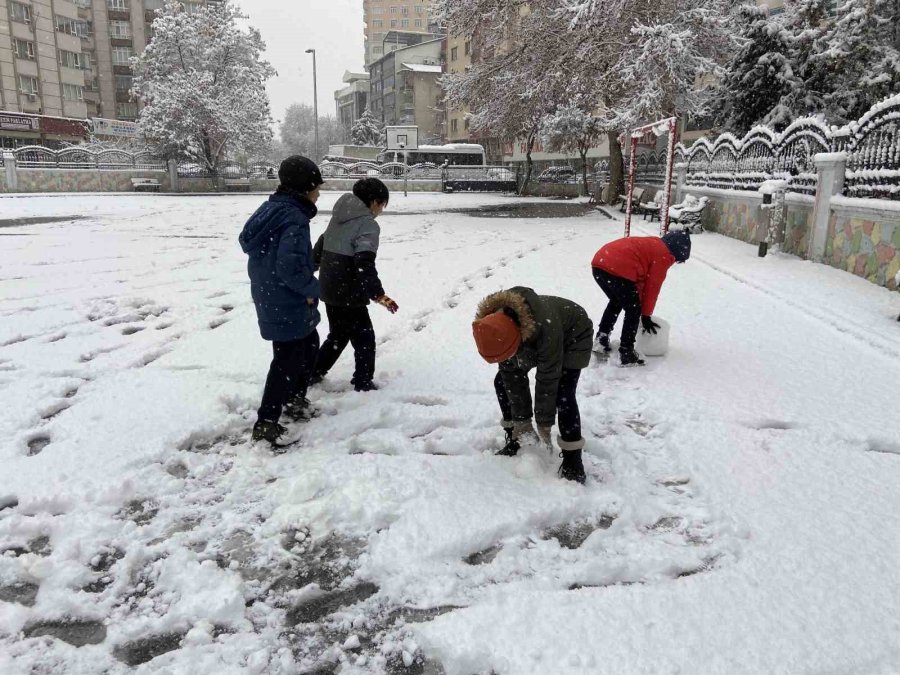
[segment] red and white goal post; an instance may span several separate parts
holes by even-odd
[[[660,229],[661,235],[667,233],[669,228],[669,210],[671,199],[675,149],[677,138],[677,117],[670,117],[629,131],[630,147],[629,180],[628,178],[625,232],[625,237],[629,237],[631,233],[631,222],[633,210],[633,195],[636,177],[637,159],[637,147],[640,140],[652,134],[655,138],[668,133],[668,142],[667,161],[665,178],[660,205]]]

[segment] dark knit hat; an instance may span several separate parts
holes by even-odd
[[[676,261],[682,263],[686,261],[690,258],[691,250],[691,238],[688,232],[682,230],[680,231],[673,231],[669,232],[662,237],[662,241],[666,244]]]
[[[513,357],[517,352],[522,342],[522,336],[520,328],[512,318],[502,311],[498,311],[472,323],[474,338],[480,355],[489,363],[500,363]]]
[[[278,174],[282,186],[300,193],[308,193],[324,183],[321,173],[317,165],[310,159],[301,155],[294,155],[287,158],[281,163]]]

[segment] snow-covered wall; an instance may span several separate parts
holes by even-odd
[[[151,178],[159,181],[162,191],[170,191],[169,174],[165,171],[143,170],[94,170],[72,169],[29,169],[17,168],[17,185],[15,192],[28,193],[53,192],[133,192],[132,178]],[[5,171],[0,182],[0,191],[9,192]]]
[[[866,200],[833,196],[823,262],[867,279],[873,283],[890,288],[897,288],[896,276],[900,271],[900,205],[884,200]],[[768,213],[761,208],[763,198],[756,192],[685,186],[683,193],[708,197],[710,203],[703,215],[703,228],[755,245],[765,236],[768,225]],[[810,257],[811,239],[814,226],[814,205],[807,196],[789,193],[786,197],[782,246],[784,252],[804,258]]]
[[[900,210],[868,209],[861,204],[853,205],[857,200],[845,199],[832,207],[825,259],[828,264],[865,278],[874,283],[894,289],[898,288],[896,278],[900,270]]]

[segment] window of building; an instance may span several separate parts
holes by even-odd
[[[451,120],[451,131],[456,132],[458,131],[458,120],[454,118],[454,119]]]
[[[203,4],[200,2],[184,2],[184,6],[185,10],[188,14],[193,14],[198,12],[203,8]]]
[[[133,120],[137,118],[138,112],[136,103],[132,102],[119,102],[116,106],[116,115],[118,119],[127,120]]]
[[[71,18],[57,15],[55,18],[57,31],[63,33],[78,37],[89,37],[92,33],[92,26],[91,22],[84,20]]]
[[[391,28],[395,28],[398,27],[398,20],[396,19],[391,19],[390,22],[390,26]]]
[[[413,24],[417,27],[422,27],[423,23],[423,20],[421,19],[415,19],[415,24]]]
[[[130,47],[117,46],[112,48],[112,61],[113,65],[122,66],[130,66],[131,62],[130,61],[133,55],[133,49]]]
[[[467,56],[471,54],[471,42],[470,40],[466,40],[464,44],[464,52]]]
[[[36,77],[20,74],[18,77],[18,86],[20,93],[37,95],[39,91],[39,83]]]
[[[455,46],[451,48],[451,61],[456,61],[458,58],[458,47]]]
[[[400,22],[401,27],[409,27],[409,19],[402,19]]]
[[[60,65],[75,69],[91,69],[90,57],[88,54],[76,53],[64,50],[58,50],[59,60]]]
[[[91,8],[92,6],[92,0],[74,0],[74,4],[79,7],[86,8]]]
[[[465,130],[469,130],[470,126],[470,122],[469,118],[466,118],[464,121],[464,128]]]
[[[373,47],[372,51],[374,55],[375,54],[379,54],[379,55],[383,54],[383,48],[381,47]]]
[[[381,15],[385,13],[385,11],[383,7],[374,7],[372,10],[373,14],[377,15]]]
[[[11,18],[14,21],[26,23],[30,23],[32,19],[31,7],[14,1],[10,3]]]
[[[67,84],[63,83],[63,95],[64,99],[72,101],[83,101],[84,99],[83,93],[84,89],[82,85]]]
[[[398,12],[399,11],[397,6],[391,6],[390,9],[390,13],[393,14],[397,14]]]
[[[374,19],[373,21],[372,19],[372,24],[373,28],[382,28],[384,23],[383,20],[379,19]]]
[[[32,42],[19,39],[14,39],[14,50],[17,57],[21,59],[34,60],[36,59],[35,50],[35,44]]]
[[[423,5],[417,5],[415,9],[417,15],[418,14],[425,14],[426,12],[426,7]]]
[[[408,16],[409,12],[409,7],[405,6],[401,6],[403,7],[400,7],[400,14],[404,16]]]
[[[133,83],[133,76],[125,75],[120,75],[116,74],[114,79],[115,81],[115,87],[116,91],[121,92],[128,92],[131,90]]]
[[[131,24],[126,21],[114,20],[110,22],[110,35],[112,38],[123,39],[128,39],[132,37]]]
[[[128,11],[129,9],[128,0],[107,0],[107,5],[108,9],[116,11]]]

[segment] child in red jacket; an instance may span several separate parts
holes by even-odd
[[[682,264],[690,257],[691,240],[687,231],[669,232],[662,237],[631,237],[612,241],[601,248],[592,259],[592,269],[595,280],[610,300],[599,325],[595,345],[606,352],[611,351],[610,335],[620,314],[624,309],[625,315],[619,351],[622,366],[643,365],[643,361],[634,349],[639,323],[650,333],[655,334],[659,326],[651,319],[660,291],[670,267],[677,262]]]

